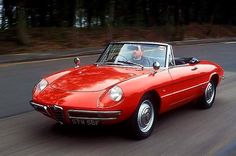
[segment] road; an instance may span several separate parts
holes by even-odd
[[[126,130],[119,126],[100,127],[92,128],[67,127],[67,128],[56,125],[55,122],[32,110],[28,103],[31,97],[31,92],[33,85],[39,81],[40,77],[62,69],[72,67],[73,63],[72,58],[24,63],[0,65],[0,118],[0,155],[69,155],[81,155],[85,156],[96,155],[133,155],[137,156],[150,155],[176,156],[189,155],[194,155],[198,156],[213,155],[219,156],[226,155],[236,155],[236,107],[235,103],[236,99],[236,43],[218,43],[216,44],[194,45],[174,47],[176,56],[196,56],[197,58],[215,61],[224,67],[226,78],[218,89],[215,103],[212,109],[206,110],[200,110],[191,105],[186,106],[170,112],[161,116],[155,127],[152,135],[147,139],[140,141],[130,140],[125,134]],[[81,57],[82,65],[93,63],[99,57],[96,55],[92,56],[85,56]]]

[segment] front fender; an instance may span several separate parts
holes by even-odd
[[[123,89],[124,95],[124,99],[122,103],[123,107],[125,107],[130,110],[129,112],[130,114],[128,115],[132,115],[138,106],[139,103],[144,94],[150,91],[154,91],[161,96],[163,94],[162,89],[163,91],[163,88],[167,87],[171,81],[171,78],[169,74],[168,70],[163,70],[159,72],[158,71],[155,75],[151,72],[148,74],[143,75],[126,81],[119,84],[118,85]]]

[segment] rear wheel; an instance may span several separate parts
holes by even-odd
[[[204,93],[201,98],[200,100],[200,104],[201,108],[206,109],[211,108],[214,102],[216,94],[216,86],[214,82],[212,81],[211,81],[207,84],[207,88],[206,86]]]
[[[130,130],[131,136],[135,139],[142,139],[146,138],[152,133],[154,126],[154,125],[156,118],[156,113],[154,107],[152,98],[149,96],[144,96],[141,100],[139,104],[139,106],[134,114],[130,119],[128,122],[128,126]]]

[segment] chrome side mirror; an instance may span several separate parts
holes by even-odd
[[[153,68],[156,72],[160,67],[160,63],[157,61],[156,60],[153,64]]]
[[[77,68],[78,67],[80,66],[80,61],[79,57],[75,57],[77,58],[74,58],[74,62]]]

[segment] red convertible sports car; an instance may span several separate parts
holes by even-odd
[[[34,87],[32,100],[30,102],[34,109],[53,119],[62,124],[96,125],[105,124],[127,123],[130,131],[133,136],[138,139],[142,139],[148,137],[152,132],[155,122],[160,114],[190,102],[197,99],[199,106],[206,109],[211,107],[214,102],[216,94],[216,88],[224,77],[224,72],[222,68],[215,63],[203,60],[199,60],[193,57],[189,58],[175,58],[173,54],[172,46],[164,43],[150,42],[113,42],[108,45],[95,64],[80,67],[78,58],[74,59],[76,67],[55,73],[44,78]]]

